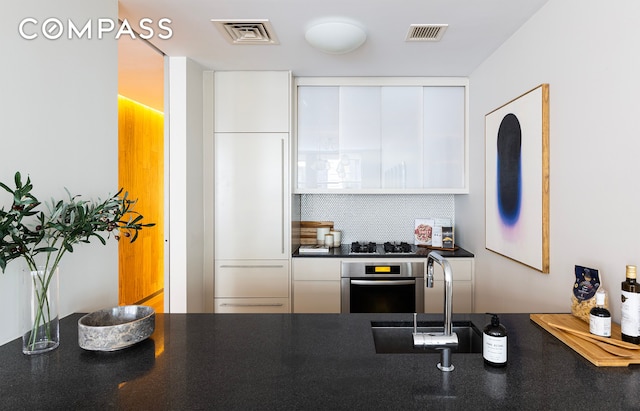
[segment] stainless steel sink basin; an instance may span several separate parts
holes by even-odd
[[[372,321],[371,325],[376,351],[376,353],[436,353],[440,351],[436,348],[414,347],[413,342],[413,322],[409,321]],[[471,321],[453,321],[453,331],[457,334],[459,342],[457,347],[451,349],[452,353],[482,353],[482,333]],[[443,333],[443,326],[442,322],[430,321],[418,321],[417,331],[427,333],[431,332],[436,333]]]

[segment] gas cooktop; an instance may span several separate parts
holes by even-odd
[[[382,245],[374,242],[358,242],[352,242],[349,254],[355,255],[386,254],[402,254],[411,255],[416,254],[417,248],[416,246],[405,242],[384,242]]]

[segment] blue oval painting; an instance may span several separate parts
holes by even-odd
[[[521,150],[522,134],[520,124],[518,119],[515,115],[510,113],[504,117],[499,127],[497,139],[497,198],[499,212],[502,222],[509,226],[515,225],[518,221],[521,209],[522,189],[521,156]]]

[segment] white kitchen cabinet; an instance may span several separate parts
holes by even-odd
[[[215,132],[290,132],[290,73],[286,71],[221,71],[214,74],[215,82],[214,92],[215,100]]]
[[[215,133],[215,259],[248,259],[289,258],[289,237],[287,229],[290,224],[288,216],[289,203],[288,186],[288,133]]]
[[[290,99],[290,72],[217,72],[215,76],[215,101],[213,173],[214,286],[214,312],[258,313],[291,312],[290,295],[291,284],[290,271],[290,202],[289,161]]]
[[[293,309],[293,313],[340,313],[341,308],[340,275],[341,260],[332,258],[293,258],[293,265],[292,269],[293,281],[292,289]]]
[[[226,313],[232,312],[239,313],[253,313],[290,312],[289,293],[289,260],[217,260],[215,267],[216,271],[215,286],[215,312]]]
[[[297,78],[297,129],[295,193],[468,193],[467,158],[467,79],[394,78]]]
[[[475,272],[474,269],[474,258],[448,258],[453,274],[453,313],[471,313],[475,312],[474,297]],[[439,264],[434,263],[434,288],[425,288],[425,313],[443,313],[444,303],[444,274],[442,269]]]

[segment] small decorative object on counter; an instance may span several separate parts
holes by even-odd
[[[317,235],[316,237],[318,246],[319,245],[324,245],[325,243],[325,235],[329,234],[331,228],[327,227],[318,227],[317,230]]]
[[[432,232],[432,246],[435,248],[441,248],[443,247],[443,243],[442,228],[441,226],[434,226]]]
[[[507,363],[507,330],[501,323],[497,314],[487,313],[487,314],[492,316],[491,322],[484,327],[483,332],[483,353],[484,363],[493,367],[504,367]]]
[[[622,340],[628,342],[636,344],[640,344],[640,286],[636,283],[637,269],[635,265],[626,265],[626,280],[621,285],[622,290],[621,293],[621,326]]]
[[[600,287],[596,293],[596,306],[590,310],[590,316],[589,327],[591,333],[603,337],[611,337],[611,315],[608,309],[605,308],[606,292],[603,287]]]
[[[334,245],[334,236],[331,234],[326,234],[324,237],[324,245],[329,248],[332,248]]]
[[[595,296],[596,292],[600,286],[601,282],[598,270],[577,265],[574,270],[575,278],[571,300],[571,313],[589,324],[590,318],[590,310],[596,306],[596,300]],[[605,304],[604,308],[608,308],[608,304],[605,298]]]
[[[432,235],[433,227],[435,223],[433,219],[415,219],[415,223],[414,234],[415,245],[424,246],[430,246],[432,243]]]
[[[299,254],[326,254],[329,252],[329,248],[323,245],[320,245],[316,244],[314,245],[301,245],[298,250]]]
[[[334,243],[333,242],[333,247],[340,247],[341,243],[341,231],[336,230],[332,230],[328,233],[332,235],[333,235],[333,239]]]
[[[442,247],[446,249],[453,249],[454,247],[454,230],[452,226],[448,226],[446,227],[442,227]]]

